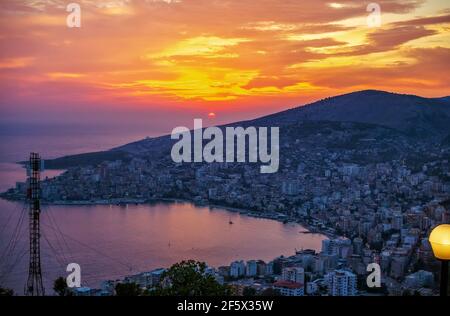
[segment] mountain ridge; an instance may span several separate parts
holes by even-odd
[[[414,114],[423,114],[426,116],[440,116],[450,123],[450,97],[434,98],[429,98],[408,94],[402,94],[378,90],[362,90],[326,98],[307,104],[252,120],[258,122],[269,122],[275,119],[279,122],[288,122],[292,123],[301,120],[341,121],[367,123],[385,126],[394,128],[404,131],[408,131],[413,126],[407,126],[408,120],[414,123]],[[450,132],[450,127],[445,133]],[[404,116],[399,117],[400,113]],[[406,112],[409,112],[409,117]]]
[[[283,126],[292,125],[302,121],[323,122],[329,121],[334,122],[351,122],[391,128],[415,138],[439,142],[450,138],[450,97],[427,98],[410,94],[405,94],[369,89],[328,97],[314,102],[264,116],[258,118],[221,125],[220,129],[229,126]],[[64,166],[77,165],[77,161],[87,164],[91,160],[97,163],[103,160],[111,160],[131,154],[147,153],[153,155],[158,155],[168,150],[173,142],[168,134],[162,136],[140,140],[116,147],[106,151],[67,156],[47,161],[47,165]]]

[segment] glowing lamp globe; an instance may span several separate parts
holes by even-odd
[[[430,244],[431,244],[434,255],[437,259],[446,260],[450,260],[450,225],[446,224],[438,226],[434,228],[430,235],[429,240]]]

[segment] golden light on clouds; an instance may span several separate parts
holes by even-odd
[[[344,7],[344,4],[338,3],[329,3],[329,6],[332,8],[339,9]]]
[[[236,69],[222,68],[212,68],[208,67],[202,68],[195,67],[191,68],[187,67],[177,67],[177,78],[174,80],[137,80],[133,86],[142,91],[144,87],[148,94],[165,94],[169,96],[175,96],[184,99],[202,99],[206,101],[233,100],[240,96],[247,95],[251,92],[241,88],[257,76],[257,72],[248,71],[244,71]]]
[[[83,74],[73,73],[64,73],[57,72],[53,73],[49,73],[46,75],[52,79],[73,78],[80,78],[84,76]]]
[[[238,45],[238,44],[250,41],[249,39],[239,38],[222,38],[214,36],[198,36],[200,37],[189,38],[176,43],[173,47],[170,47],[157,54],[146,56],[151,59],[166,58],[181,56],[195,56],[209,58],[223,58],[238,57],[239,55],[235,53],[233,54],[227,54],[221,53],[225,48]]]
[[[6,69],[23,68],[29,66],[33,62],[33,58],[31,57],[20,57],[14,58],[5,58],[0,61],[0,69]]]
[[[210,110],[211,104],[224,103],[256,108],[262,103],[286,106],[312,99],[357,89],[372,88],[434,96],[449,94],[449,83],[447,73],[450,48],[450,7],[442,1],[379,0],[383,16],[381,28],[370,28],[366,23],[367,13],[364,1],[335,1],[307,0],[286,3],[278,0],[230,0],[218,1],[196,0],[143,0],[79,1],[82,12],[82,27],[71,29],[65,25],[66,1],[19,1],[5,0],[0,4],[1,30],[0,74],[2,83],[13,83],[12,88],[1,92],[6,98],[23,102],[31,94],[22,92],[23,87],[52,91],[52,101],[64,98],[66,94],[79,95],[80,102],[90,97],[101,98],[112,103],[121,101],[131,104],[157,104],[161,106],[174,103],[203,105]],[[41,103],[50,94],[40,93]],[[57,90],[52,87],[56,82],[60,83]]]

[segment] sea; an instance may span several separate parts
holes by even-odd
[[[53,281],[60,276],[66,277],[69,273],[66,269],[69,263],[78,263],[81,268],[81,281],[83,286],[98,288],[103,281],[120,279],[126,276],[163,267],[167,267],[179,261],[191,259],[202,261],[213,267],[227,265],[236,260],[262,260],[269,261],[281,255],[288,256],[295,254],[295,250],[308,249],[320,250],[323,234],[304,234],[307,228],[295,223],[284,223],[269,219],[257,218],[218,207],[200,206],[185,202],[159,202],[150,204],[69,206],[65,205],[43,205],[41,216],[41,256],[44,286],[48,295],[53,294]],[[38,152],[45,159],[86,152],[105,150],[150,136],[146,131],[129,133],[98,129],[71,129],[46,128],[26,130],[10,128],[1,130],[0,141],[0,191],[4,191],[26,180],[26,171],[17,162],[26,160],[31,152]],[[17,295],[23,295],[28,273],[29,250],[28,207],[25,203],[0,200],[0,286],[13,289]],[[45,170],[42,178],[58,176],[63,170]]]

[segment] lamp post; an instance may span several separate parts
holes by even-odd
[[[430,244],[431,244],[434,256],[441,261],[440,289],[440,296],[447,296],[449,281],[448,274],[450,255],[450,225],[446,224],[442,224],[434,228],[431,233],[429,239]]]

